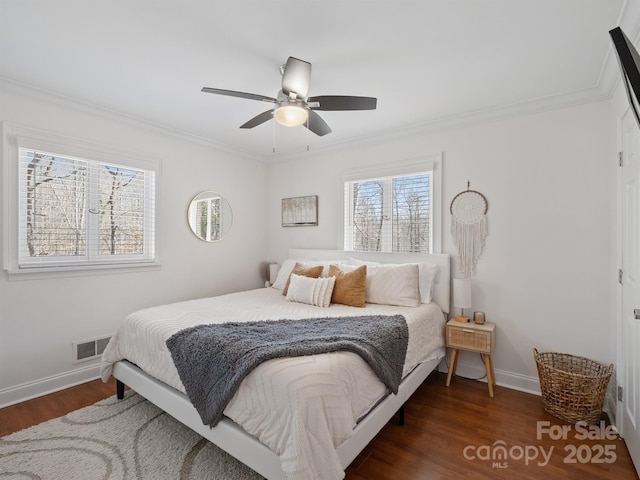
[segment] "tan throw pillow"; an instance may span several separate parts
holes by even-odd
[[[294,274],[307,277],[314,278],[319,278],[321,275],[323,270],[323,266],[321,265],[311,267],[307,267],[297,262],[292,270],[291,274]],[[291,276],[290,275],[282,291],[282,295],[286,296],[288,291]]]
[[[365,307],[366,293],[366,276],[367,266],[363,265],[350,272],[343,271],[335,265],[331,265],[329,269],[329,277],[335,276],[336,278],[331,300],[331,303],[342,304],[357,307]]]

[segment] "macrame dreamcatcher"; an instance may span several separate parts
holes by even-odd
[[[488,203],[485,197],[478,191],[470,190],[470,182],[468,182],[467,190],[459,193],[452,200],[450,210],[452,216],[451,231],[454,243],[458,251],[460,260],[460,271],[463,276],[468,277],[475,273],[475,266],[483,248],[488,231],[486,214],[488,210]]]

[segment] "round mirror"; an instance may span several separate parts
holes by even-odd
[[[206,191],[198,194],[192,199],[189,205],[187,215],[188,222],[191,229],[194,234],[203,241],[214,242],[222,239],[224,235],[228,232],[232,224],[232,213],[230,205],[222,195],[216,192],[210,191]]]

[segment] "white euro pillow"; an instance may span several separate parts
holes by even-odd
[[[278,272],[276,279],[272,284],[272,288],[280,290],[283,290],[290,275],[292,271],[296,264],[296,259],[286,259],[283,263]]]
[[[419,287],[419,269],[418,264],[382,264],[378,265],[367,266],[366,289],[366,302],[371,303],[415,307],[421,303],[421,299]]]
[[[423,303],[430,303],[432,299],[432,293],[438,268],[437,265],[424,262],[418,264],[419,272],[419,286],[421,301]]]

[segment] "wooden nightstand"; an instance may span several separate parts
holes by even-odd
[[[446,346],[452,348],[452,354],[446,384],[447,388],[456,369],[459,350],[477,352],[482,354],[487,376],[487,380],[490,398],[494,396],[493,389],[495,382],[495,378],[492,359],[492,355],[495,345],[495,323],[490,323],[480,324],[459,322],[451,319],[446,325]]]

